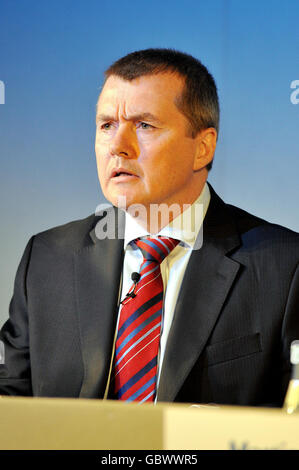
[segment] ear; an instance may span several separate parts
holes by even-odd
[[[200,170],[208,165],[213,159],[216,147],[217,137],[217,133],[216,129],[211,127],[211,128],[204,129],[197,134],[195,138],[197,141],[197,149],[194,160],[193,170],[196,171]]]

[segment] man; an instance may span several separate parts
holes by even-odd
[[[95,146],[99,178],[104,195],[116,207],[124,207],[125,213],[113,207],[101,213],[36,235],[28,243],[17,273],[9,319],[2,329],[1,338],[5,345],[5,361],[0,370],[0,394],[45,396],[108,398],[143,401],[166,401],[275,406],[282,405],[290,375],[289,348],[292,341],[299,338],[298,306],[299,302],[299,236],[290,230],[268,223],[222,201],[207,183],[208,172],[211,168],[217,140],[219,113],[217,93],[213,78],[202,64],[191,56],[172,50],[151,49],[132,53],[113,64],[106,72],[106,80],[98,101],[96,122],[97,126]],[[151,330],[139,329],[153,320],[151,316],[139,326],[136,313],[154,307],[154,318]],[[116,237],[103,237],[103,223],[108,225],[116,220]],[[146,258],[148,246],[169,255],[162,259]],[[154,218],[152,207],[172,208],[165,222],[164,214]],[[187,213],[193,220],[189,236],[182,222]],[[193,217],[197,205],[203,208],[203,222]],[[138,323],[135,329],[125,333],[129,317]],[[152,296],[159,299],[159,306],[144,307]],[[159,333],[135,351],[154,330]],[[151,354],[149,362],[142,356],[146,350]],[[148,290],[156,280],[154,295]],[[203,234],[202,246],[197,243]]]

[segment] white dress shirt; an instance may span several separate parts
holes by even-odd
[[[210,202],[210,191],[206,183],[200,195],[194,203],[180,215],[174,219],[171,223],[163,228],[157,235],[171,237],[181,241],[162,262],[160,266],[164,290],[164,298],[162,323],[158,364],[158,369],[157,386],[158,386],[167,340],[172,322],[177,299],[188,262],[193,249],[197,249],[201,246],[200,241],[202,224]],[[120,300],[123,300],[130,289],[132,285],[131,274],[139,271],[143,258],[141,251],[136,246],[129,244],[134,239],[150,235],[145,228],[141,227],[131,215],[126,212],[124,247],[125,254],[120,291]],[[105,391],[108,392],[109,380]],[[115,340],[116,339],[117,327],[116,328]]]

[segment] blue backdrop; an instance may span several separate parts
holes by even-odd
[[[200,0],[175,1],[171,0],[128,1],[80,0],[1,0],[0,5],[0,90],[5,92],[5,103],[0,105],[0,150],[1,166],[0,199],[1,228],[0,237],[0,324],[6,319],[16,269],[26,243],[31,235],[45,229],[90,214],[103,199],[97,179],[94,151],[95,105],[102,81],[103,71],[112,61],[133,50],[150,47],[173,47],[192,54],[202,60],[216,78],[221,102],[221,123],[219,141],[214,164],[209,180],[224,199],[262,217],[299,231],[298,202],[299,146],[298,142],[299,94],[291,88],[291,83],[299,79],[299,2],[295,0],[243,0],[215,0],[211,2]]]

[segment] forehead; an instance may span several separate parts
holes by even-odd
[[[175,100],[182,92],[184,85],[184,79],[174,73],[167,72],[153,75],[148,75],[139,77],[130,81],[125,80],[120,77],[113,75],[108,78],[99,97],[98,104],[98,111],[105,113],[123,109],[132,112],[137,111],[143,111],[157,112],[164,109],[170,111],[178,110],[175,105]]]

